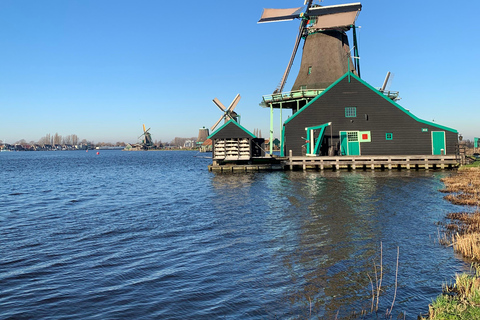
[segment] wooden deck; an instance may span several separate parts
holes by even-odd
[[[324,156],[320,157],[304,156],[293,156],[281,158],[277,157],[275,159],[269,158],[262,158],[263,162],[259,163],[242,164],[233,162],[225,164],[219,165],[215,163],[207,167],[209,171],[218,172],[241,172],[264,171],[289,170],[404,170],[426,170],[453,169],[459,167],[459,161],[455,155],[402,155],[394,156]]]
[[[266,171],[271,171],[284,170],[284,164],[273,163],[271,164],[247,164],[249,165],[241,164],[215,165],[208,166],[209,171],[214,172],[218,172],[225,173],[230,172],[234,173],[239,172],[243,172]]]
[[[305,170],[310,169],[323,170],[327,169],[338,170],[342,169],[355,170],[381,170],[404,169],[411,170],[448,169],[456,168],[459,164],[455,155],[397,155],[393,156],[334,156],[330,157],[326,156],[319,157],[301,156],[292,156],[288,157],[284,164],[286,169],[294,170],[299,169]]]

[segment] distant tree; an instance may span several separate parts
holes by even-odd
[[[72,144],[72,142],[71,135],[66,135],[68,136],[63,137],[62,142],[62,144]]]
[[[28,145],[28,144],[25,139],[22,139],[14,143],[17,145],[21,145],[24,146]]]
[[[472,140],[468,139],[464,140],[463,141],[466,147],[471,148],[475,147],[474,146],[474,142]]]
[[[78,145],[78,141],[79,139],[77,135],[76,134],[72,134],[71,137],[71,143],[74,145]]]
[[[40,138],[37,142],[37,144],[41,145],[50,144],[51,144],[50,138],[50,134],[46,134],[46,135]]]
[[[60,145],[62,142],[62,136],[57,133],[56,132],[53,138],[53,144],[58,145]]]

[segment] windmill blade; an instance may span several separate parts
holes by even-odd
[[[300,17],[302,12],[303,12],[303,7],[299,7],[297,8],[279,9],[265,8],[260,19],[257,23],[275,22],[280,21],[286,21],[295,19]]]
[[[338,5],[312,8],[309,12],[309,16],[314,16],[319,17],[313,27],[315,29],[329,29],[341,27],[348,29],[353,25],[354,25],[362,6],[360,3],[352,3],[354,4]]]
[[[299,46],[305,26],[307,21],[306,20],[302,20],[296,40],[294,48],[289,62],[283,76],[281,81],[275,92],[282,92],[292,66]]]
[[[239,101],[241,97],[240,94],[237,94],[236,96],[226,111],[228,114],[232,112],[235,108]]]
[[[362,7],[361,2],[356,2],[358,3],[354,3],[337,5],[324,6],[312,8],[308,9],[311,16],[320,16],[337,14],[361,11]]]
[[[227,110],[226,109],[226,107],[216,98],[214,98],[213,101],[215,105],[223,111]]]
[[[225,116],[226,115],[222,115],[216,123],[211,127],[210,131],[213,132],[214,132],[214,130],[217,126],[222,120]]]

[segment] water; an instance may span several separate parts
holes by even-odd
[[[119,151],[73,152],[13,152],[0,154],[0,319],[270,319],[341,318],[371,307],[371,279],[375,287],[375,264],[379,265],[382,251],[384,274],[379,307],[381,318],[394,299],[397,246],[399,250],[398,286],[392,316],[406,311],[406,319],[416,319],[418,314],[428,312],[428,305],[441,291],[442,284],[451,280],[456,272],[468,271],[468,266],[438,243],[438,223],[448,213],[462,210],[442,200],[440,178],[449,172],[275,172],[240,174],[214,174],[206,169],[211,160],[195,156],[196,152],[123,152]]]

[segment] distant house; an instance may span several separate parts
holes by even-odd
[[[340,78],[290,117],[284,124],[282,143],[285,156],[291,150],[293,155],[301,156],[307,153],[319,155],[426,155],[455,154],[458,140],[458,132],[454,129],[420,119],[398,104],[393,100],[352,73],[347,73]]]
[[[186,148],[194,148],[196,146],[196,142],[192,140],[186,140],[183,147]]]
[[[212,152],[212,141],[211,139],[207,139],[201,144],[200,149],[200,151],[203,152]]]

